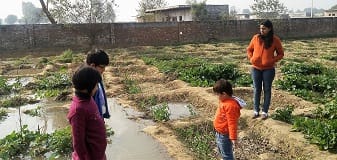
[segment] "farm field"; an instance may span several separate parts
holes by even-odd
[[[277,65],[276,78],[274,82],[270,110],[271,117],[264,121],[260,119],[251,119],[252,113],[252,81],[249,74],[250,65],[246,57],[246,48],[249,41],[239,41],[204,44],[189,44],[174,46],[146,46],[105,50],[110,54],[110,64],[106,69],[103,76],[108,96],[115,98],[119,104],[126,108],[131,108],[145,113],[140,116],[133,117],[133,120],[152,119],[155,123],[144,128],[143,131],[154,138],[163,145],[172,159],[219,159],[213,135],[212,121],[218,102],[217,98],[212,92],[212,84],[219,78],[229,79],[235,84],[234,95],[242,97],[249,105],[241,110],[240,127],[239,134],[241,146],[235,150],[236,157],[241,160],[262,159],[309,159],[337,159],[337,143],[336,139],[337,119],[337,100],[336,96],[337,80],[336,64],[337,60],[337,38],[316,38],[314,39],[292,40],[283,40],[283,46],[285,50],[285,57]],[[77,53],[71,50],[67,50],[62,53],[52,53],[42,56],[20,55],[8,57],[1,57],[0,68],[0,95],[13,95],[24,96],[37,94],[41,98],[52,98],[56,101],[62,101],[64,109],[69,105],[72,92],[71,85],[68,76],[85,58],[85,53]],[[190,116],[177,119],[168,119],[166,103],[190,103]],[[14,104],[7,105],[7,97],[1,96],[1,112],[6,113]],[[23,86],[18,79],[33,76],[32,83]],[[16,78],[15,82],[10,85],[6,84],[10,78]],[[151,106],[160,105],[164,107],[156,111]],[[0,158],[3,154],[4,148],[0,148]],[[54,76],[51,81],[48,76]]]

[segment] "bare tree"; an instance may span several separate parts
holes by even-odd
[[[49,13],[50,17],[57,20],[60,23],[110,23],[115,21],[115,15],[113,7],[115,6],[114,0],[47,0],[47,2],[50,6],[49,9],[46,5],[43,0],[40,0],[41,4],[43,7],[46,14]],[[50,20],[49,16],[48,17]]]
[[[49,11],[47,7],[45,2],[43,1],[45,0],[40,0],[40,3],[43,11],[46,15],[49,20],[52,24],[56,24],[57,23]],[[48,0],[47,0],[47,4],[48,4]]]

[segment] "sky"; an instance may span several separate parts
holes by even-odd
[[[115,0],[116,4],[119,6],[115,7],[116,18],[116,22],[126,22],[135,21],[135,16],[136,18],[137,12],[138,4],[140,0]],[[320,9],[329,9],[333,6],[337,4],[337,0],[278,0],[282,3],[290,10],[302,10],[305,8],[310,8],[313,1],[313,7]],[[22,2],[32,2],[36,7],[41,8],[39,0],[0,0],[1,3],[0,8],[0,17],[3,21],[9,14],[15,14],[18,18],[22,17],[22,11],[21,6]],[[209,4],[226,4],[230,7],[234,6],[239,12],[243,9],[249,9],[254,2],[254,0],[207,0],[206,3]],[[186,0],[166,0],[170,6],[181,5],[185,4]],[[198,0],[199,2],[202,0]]]

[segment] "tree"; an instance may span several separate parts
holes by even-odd
[[[30,2],[22,2],[22,9],[23,17],[24,18],[20,19],[20,23],[29,24],[34,24],[44,22],[48,22],[46,17],[41,8],[37,8]]]
[[[280,17],[280,15],[285,13],[287,12],[287,8],[283,5],[285,4],[279,2],[279,0],[254,0],[255,3],[251,6],[250,6],[252,10],[256,15],[258,18],[267,19],[272,19]]]
[[[198,3],[196,0],[187,0],[186,3],[190,5],[191,5],[193,17],[194,22],[195,21],[207,21],[209,18],[208,13],[206,7],[206,1],[208,0],[203,0],[203,1]]]
[[[56,24],[57,23],[54,18],[49,11],[47,6],[43,0],[40,0],[40,3],[42,7],[43,12],[45,13],[49,20],[52,24]],[[47,0],[47,4],[48,4],[48,0]]]
[[[42,7],[46,14],[49,12],[51,17],[56,20],[60,23],[109,23],[114,22],[116,16],[113,8],[115,5],[114,0],[49,0],[47,4],[51,4],[49,8],[44,3],[40,3],[46,7]],[[42,1],[44,0],[39,0]]]
[[[244,9],[243,8],[242,13],[246,14],[250,14],[251,13],[249,9]]]
[[[162,8],[167,6],[169,4],[165,1],[167,0],[142,0],[139,2],[139,6],[137,12],[138,12],[138,16],[142,17],[145,22],[146,10],[148,10]]]
[[[229,14],[225,14],[224,13],[223,20],[236,20],[237,18],[237,14],[238,12],[236,8],[234,7],[236,6],[231,6],[230,9]]]
[[[8,15],[5,19],[6,24],[11,24],[9,25],[14,24],[16,23],[18,19],[16,15]]]

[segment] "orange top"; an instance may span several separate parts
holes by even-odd
[[[216,131],[222,134],[229,134],[229,139],[234,140],[238,139],[237,138],[237,134],[238,122],[240,115],[240,106],[236,100],[232,98],[228,98],[230,99],[226,99],[219,102],[219,106],[217,109],[213,123],[214,127]]]
[[[282,45],[280,40],[278,36],[277,38],[274,34],[272,46],[267,49],[264,48],[264,42],[260,39],[258,34],[257,34],[255,35],[254,35],[248,47],[247,48],[247,52],[248,58],[253,66],[254,68],[262,70],[266,69],[270,69],[274,67],[276,62],[282,59],[284,55],[284,53]],[[275,53],[276,50],[276,55]]]

